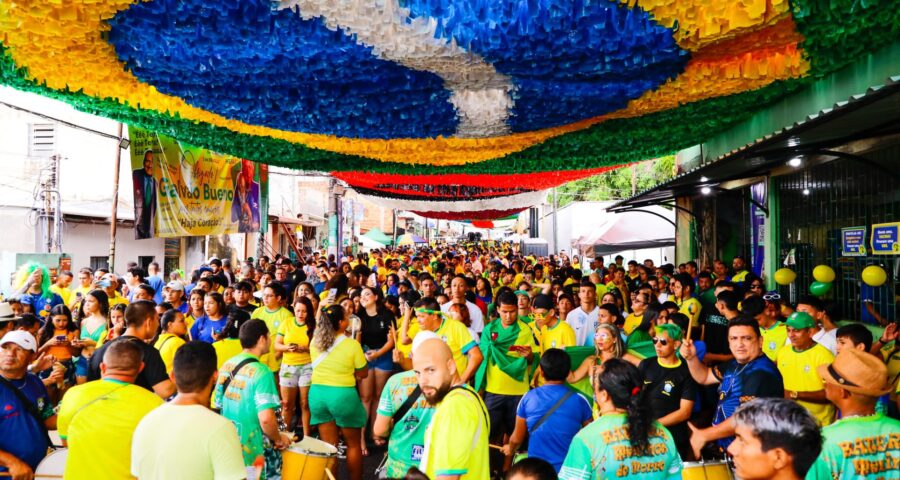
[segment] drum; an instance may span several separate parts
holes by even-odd
[[[283,480],[326,480],[330,478],[326,470],[330,468],[336,463],[338,452],[335,446],[314,438],[306,437],[282,452],[283,456],[282,476]]]
[[[67,457],[68,449],[59,449],[52,452],[41,461],[35,470],[35,479],[58,479],[63,478]]]
[[[683,466],[682,480],[733,480],[734,478],[731,469],[727,463],[723,461],[714,461],[710,462],[685,462]]]

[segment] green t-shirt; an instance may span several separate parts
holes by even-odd
[[[428,404],[424,396],[420,394],[419,398],[411,407],[406,415],[397,423],[393,426],[388,445],[388,457],[386,465],[386,474],[388,478],[402,478],[411,467],[418,467],[424,450],[425,432],[432,419],[434,407]],[[392,417],[401,407],[417,386],[417,380],[414,371],[406,371],[392,376],[385,385],[378,405],[377,414],[387,417]]]
[[[266,365],[257,361],[246,364],[242,367],[228,387],[227,393],[222,391],[222,384],[236,366],[245,359],[255,357],[246,353],[241,353],[227,361],[219,371],[218,380],[213,399],[213,405],[221,411],[222,416],[233,422],[239,434],[245,466],[252,466],[255,460],[264,455],[264,435],[259,424],[258,413],[268,409],[277,409],[280,405],[280,398],[275,386],[274,376]]]
[[[633,456],[627,431],[627,423],[625,414],[608,414],[602,416],[580,431],[573,439],[559,474],[560,480],[599,480],[609,478],[622,478],[652,480],[672,480],[681,479],[682,463],[670,433],[656,421],[649,439],[651,456]]]
[[[884,480],[900,478],[900,425],[900,421],[877,413],[872,416],[844,418],[822,429],[824,439],[822,451],[805,478],[808,480],[828,480],[849,479]]]

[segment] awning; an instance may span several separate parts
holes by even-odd
[[[371,240],[379,244],[383,247],[389,245],[393,243],[393,239],[381,230],[377,228],[373,228],[360,237],[361,242],[363,238]]]
[[[626,212],[610,215],[607,220],[591,233],[582,237],[575,242],[576,246],[585,253],[593,251],[595,255],[607,255],[623,251],[672,246],[675,242],[674,211],[661,207],[648,206],[640,211]]]
[[[612,212],[663,204],[679,197],[698,195],[705,185],[714,190],[720,185],[727,182],[766,176],[775,169],[783,167],[788,160],[800,156],[816,157],[831,160],[838,158],[849,158],[860,162],[871,168],[879,169],[890,175],[897,175],[896,167],[878,164],[861,156],[839,150],[840,146],[851,142],[900,134],[900,76],[889,78],[885,85],[870,88],[865,93],[849,98],[770,135],[720,157],[702,166],[681,174],[673,179],[611,206],[608,210]]]

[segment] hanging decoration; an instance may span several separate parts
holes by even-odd
[[[364,193],[387,198],[441,203],[477,199],[517,198],[629,163],[666,155],[720,133],[797,89],[900,37],[900,11],[893,1],[730,0],[340,0],[329,2],[313,0],[84,0],[54,1],[0,2],[0,84],[62,100],[85,112],[105,116],[204,148],[271,165],[332,173]]]

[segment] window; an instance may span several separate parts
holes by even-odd
[[[95,271],[98,269],[107,269],[109,262],[109,256],[90,256],[90,268]]]

